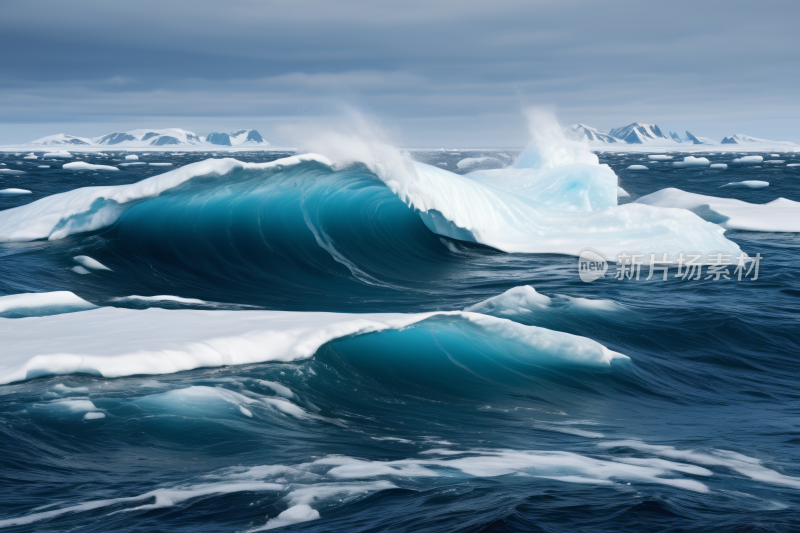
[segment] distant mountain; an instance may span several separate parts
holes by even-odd
[[[50,146],[57,145],[81,145],[116,146],[121,148],[134,147],[161,146],[195,146],[218,145],[232,146],[247,145],[259,145],[266,146],[270,144],[255,130],[241,130],[228,134],[213,133],[203,138],[190,131],[177,128],[168,128],[166,129],[139,129],[126,132],[113,132],[96,138],[85,138],[62,134],[53,135],[36,140],[29,144]]]
[[[686,131],[686,135],[688,139],[692,141],[696,145],[713,145],[718,144],[710,138],[702,137],[698,137],[692,134],[688,131]]]
[[[724,137],[720,144],[763,144],[796,146],[795,143],[784,141],[775,141],[758,138],[753,137],[741,134],[736,134],[729,137]]]
[[[683,143],[682,139],[680,137],[677,133],[673,132],[670,132],[670,136],[675,142],[679,143]]]
[[[238,130],[230,133],[210,133],[204,139],[206,143],[217,145],[229,146],[252,145],[270,145],[256,130]]]
[[[583,124],[575,124],[566,128],[567,136],[576,140],[586,140],[592,143],[602,143],[609,144],[624,143],[624,141],[607,134],[599,132],[596,128],[593,128]]]
[[[61,133],[41,138],[34,141],[30,144],[50,146],[51,145],[89,145],[93,144],[92,139],[72,136]]]
[[[629,144],[644,144],[663,141],[674,142],[673,139],[664,135],[658,126],[654,124],[633,123],[620,128],[612,129],[609,134]]]

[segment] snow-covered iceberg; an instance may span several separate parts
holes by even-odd
[[[11,318],[34,317],[76,312],[96,308],[94,304],[84,300],[73,293],[68,291],[58,291],[43,293],[25,293],[0,297],[0,318],[6,319]],[[12,349],[7,344],[4,349]],[[9,328],[13,329],[16,326],[10,325]],[[1,361],[0,366],[4,366]]]
[[[667,188],[637,199],[636,203],[655,206],[680,208],[693,211],[705,219],[717,223],[724,228],[742,230],[770,232],[800,232],[800,202],[779,198],[766,204],[754,204],[735,199],[714,197],[691,193],[674,188]]]

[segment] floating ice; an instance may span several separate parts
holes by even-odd
[[[70,170],[109,170],[116,171],[120,170],[117,167],[108,165],[102,165],[87,163],[82,161],[80,162],[73,162],[64,164],[62,168]]]
[[[721,186],[720,188],[725,187],[737,187],[760,188],[764,188],[769,186],[769,182],[756,180],[745,180],[747,181],[736,182],[732,182]]]
[[[618,186],[617,189],[617,196],[620,197],[628,197],[631,195],[621,187]]]
[[[711,164],[709,168],[713,169],[717,169],[721,170],[723,169],[727,169],[728,165],[727,164],[715,163],[716,164]]]
[[[73,293],[68,291],[59,291],[43,293],[26,293],[0,297],[0,317],[9,318],[35,317],[88,310],[96,308],[94,304],[84,300]]]
[[[324,344],[335,339],[378,331],[402,329],[437,316],[475,328],[502,341],[510,341],[525,347],[531,360],[543,363],[607,366],[615,359],[627,360],[626,356],[612,351],[590,339],[471,312],[434,312],[414,314],[348,314],[305,312],[249,311],[206,311],[149,309],[140,311],[118,308],[101,308],[82,313],[33,318],[23,321],[0,321],[0,334],[4,348],[0,358],[0,384],[48,375],[88,372],[107,377],[115,377],[139,374],[163,374],[198,368],[276,361],[285,362],[309,358]]]
[[[91,420],[102,419],[106,417],[105,413],[101,412],[89,412],[84,415],[83,419],[86,420]]]
[[[24,171],[12,169],[0,169],[0,173],[11,174],[21,174],[26,172]]]
[[[493,315],[494,316],[514,316],[545,308],[551,304],[552,300],[548,297],[537,292],[533,287],[527,285],[525,286],[515,287],[499,295],[465,308],[464,311]]]
[[[169,295],[145,296],[132,295],[130,296],[113,298],[111,301],[118,302],[133,302],[137,301],[144,302],[172,302],[190,305],[210,305],[210,303],[203,300],[191,298],[187,298]]]
[[[740,158],[735,158],[732,163],[743,164],[761,164],[763,161],[763,157],[758,155],[753,155],[749,156],[744,156]]]
[[[70,152],[66,151],[53,151],[55,152],[50,152],[46,153],[42,156],[43,160],[45,158],[72,158],[73,156]]]
[[[70,269],[71,270],[76,273],[83,275],[90,274],[91,272],[82,266],[75,266]]]
[[[711,164],[707,158],[703,157],[686,156],[682,161],[678,161],[671,163],[675,167],[681,168],[690,167],[699,167],[708,166]]]
[[[631,165],[625,169],[629,170],[649,170],[648,166],[635,164],[636,165]]]
[[[34,153],[30,153],[23,157],[26,159],[34,160],[38,159],[38,155],[37,157]]]
[[[665,161],[673,159],[673,156],[671,156],[660,154],[657,154],[653,155],[648,155],[648,158],[652,160],[659,161]]]
[[[20,195],[31,194],[31,191],[23,189],[15,188],[9,188],[0,190],[0,196],[15,196]]]
[[[795,167],[800,166],[800,163],[791,163],[793,164],[788,164],[785,166],[790,167]]]
[[[770,157],[781,157],[780,154],[770,154]]]
[[[172,163],[164,162],[156,162],[154,163],[147,163],[151,166],[170,166],[174,165]]]
[[[681,208],[694,211],[708,220],[713,221],[728,229],[773,232],[800,232],[800,202],[779,198],[767,204],[754,204],[735,199],[714,197],[691,193],[674,188],[667,188],[640,198],[635,202],[656,206]]]
[[[785,163],[785,160],[768,160],[763,162],[765,163],[763,164],[781,164]]]
[[[36,168],[52,168],[48,165],[40,165]]]
[[[143,162],[128,162],[126,163],[120,163],[119,166],[128,167],[126,166],[139,165],[147,165],[147,163]]]
[[[73,260],[80,264],[82,266],[88,269],[99,270],[103,270],[112,271],[111,269],[102,264],[98,261],[88,256],[82,255],[73,257]]]
[[[125,155],[125,159],[129,161],[134,161],[139,159],[139,158],[136,154]]]

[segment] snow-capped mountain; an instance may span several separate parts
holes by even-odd
[[[657,125],[653,124],[632,123],[632,124],[619,128],[610,130],[610,135],[624,141],[629,144],[643,144],[657,142],[661,143],[666,142],[674,142],[672,138],[665,136]]]
[[[92,140],[93,139],[77,137],[61,133],[59,134],[53,135],[41,138],[31,142],[30,144],[43,145],[47,146],[54,145],[89,145],[94,144]]]
[[[676,142],[679,143],[683,143],[683,141],[678,134],[674,132],[670,132],[670,138]]]
[[[574,124],[565,129],[567,136],[576,140],[585,140],[591,143],[600,143],[609,144],[624,143],[624,141],[607,134],[599,132],[597,129],[583,124]]]
[[[795,143],[784,141],[775,141],[758,138],[753,137],[741,134],[736,134],[729,137],[724,137],[720,144],[759,144],[782,145],[788,145],[795,146]]]
[[[252,130],[239,130],[229,133],[210,133],[204,139],[206,143],[217,145],[229,146],[252,145],[269,145],[257,131]]]
[[[240,130],[230,133],[213,133],[203,138],[190,131],[177,128],[167,128],[165,129],[138,129],[125,132],[114,132],[94,138],[77,137],[64,134],[53,135],[33,141],[29,144],[50,146],[59,145],[82,145],[115,146],[120,148],[158,146],[192,146],[221,145],[227,146],[252,145],[270,146],[256,130]]]
[[[698,145],[713,145],[718,144],[714,140],[709,138],[703,137],[698,137],[692,134],[688,131],[686,131],[686,136],[693,144]]]

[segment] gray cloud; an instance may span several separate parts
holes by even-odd
[[[508,146],[525,143],[518,110],[528,104],[556,104],[564,121],[580,121],[606,129],[636,120],[658,122],[662,127],[716,137],[736,132],[800,142],[800,106],[796,98],[800,52],[794,27],[800,8],[795,1],[748,2],[726,1],[649,3],[629,0],[594,0],[458,2],[267,1],[261,0],[138,2],[31,0],[5,3],[0,21],[0,43],[5,51],[0,93],[0,142],[13,142],[10,124],[61,123],[75,129],[79,123],[109,123],[109,127],[149,120],[152,126],[203,124],[214,130],[221,124],[258,122],[269,128],[279,120],[305,120],[338,113],[341,104],[353,105],[403,129],[406,144]]]

